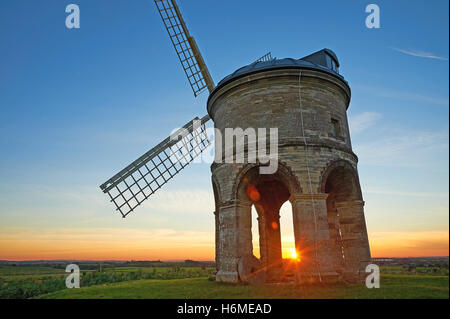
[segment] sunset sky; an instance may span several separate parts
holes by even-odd
[[[206,93],[195,99],[152,0],[85,0],[61,1],[1,0],[0,8],[0,259],[17,260],[45,259],[148,260],[214,260],[214,203],[208,163],[192,164],[161,191],[124,220],[98,186],[195,116],[206,114]],[[381,10],[381,29],[366,29],[365,24],[365,6],[373,2],[328,0],[315,2],[291,0],[274,1],[238,0],[181,0],[179,4],[191,32],[195,37],[215,82],[270,51],[278,58],[300,58],[326,47],[335,51],[341,63],[340,72],[352,87],[352,98],[348,113],[353,147],[359,158],[359,171],[372,257],[443,256],[449,254],[449,41],[448,1],[390,1],[376,1]],[[281,210],[281,229],[284,253],[293,245],[292,214],[287,202]],[[81,29],[71,31],[65,27],[65,5],[77,3],[81,11]]]

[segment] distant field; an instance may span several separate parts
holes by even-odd
[[[29,298],[66,289],[65,283],[65,279],[68,275],[63,268],[35,266],[18,266],[0,265],[0,299],[20,299]],[[99,265],[93,268],[91,264],[89,269],[83,268],[83,265],[80,266],[80,278],[82,287],[87,287],[101,284],[140,280],[164,280],[201,277],[208,278],[213,272],[215,268],[203,266],[201,267],[181,267],[175,263],[173,266],[159,266],[159,263],[157,267],[118,266],[106,265]]]
[[[55,274],[59,274],[57,273],[63,274],[65,270],[61,269],[56,269],[51,267],[33,266],[22,267],[20,266],[16,266],[0,265],[0,276],[5,276],[28,275],[32,275]]]
[[[382,275],[379,289],[368,289],[363,285],[349,285],[339,284],[327,287],[316,286],[300,287],[285,285],[266,285],[258,286],[225,284],[209,281],[206,277],[170,280],[147,280],[129,281],[118,283],[101,285],[76,289],[67,289],[38,297],[43,299],[90,298],[182,298],[190,299],[197,298],[227,299],[240,298],[268,298],[275,299],[279,298],[288,299],[293,298],[342,299],[357,298],[361,299],[420,298],[436,298],[449,299],[449,285],[448,276],[404,275]]]

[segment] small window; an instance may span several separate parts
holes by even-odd
[[[333,64],[333,61],[331,57],[327,54],[325,54],[326,62],[328,68],[333,69],[332,62]]]
[[[333,60],[332,61],[332,70],[337,73],[339,73],[339,69],[336,62]]]
[[[339,73],[339,69],[335,60],[330,55],[326,54],[325,54],[326,62],[327,67],[333,71],[337,73]]]
[[[340,121],[334,118],[331,119],[332,129],[332,133],[331,131],[332,136],[337,137],[342,137],[342,132],[341,128]]]

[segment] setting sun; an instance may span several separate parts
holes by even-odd
[[[290,257],[291,259],[300,260],[300,258],[295,248],[291,248],[290,251]]]

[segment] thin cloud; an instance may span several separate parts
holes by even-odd
[[[423,58],[435,59],[439,60],[448,61],[448,58],[438,56],[432,53],[421,51],[411,50],[407,50],[396,48],[394,46],[393,50],[412,56]]]
[[[409,101],[428,103],[444,106],[448,107],[449,103],[448,97],[439,97],[429,96],[393,89],[381,87],[377,87],[364,85],[354,85],[353,88],[354,90],[363,91],[369,94],[385,98]]]
[[[355,151],[364,165],[370,165],[396,167],[429,167],[429,163],[434,162],[433,169],[442,168],[446,160],[445,154],[448,153],[448,132],[444,131],[432,132],[434,131],[414,131],[399,129],[387,131],[377,139],[367,143],[355,144]]]
[[[365,112],[360,114],[354,115],[349,117],[349,123],[350,129],[352,134],[361,132],[374,125],[378,120],[382,118],[382,115],[378,113],[374,112]]]

